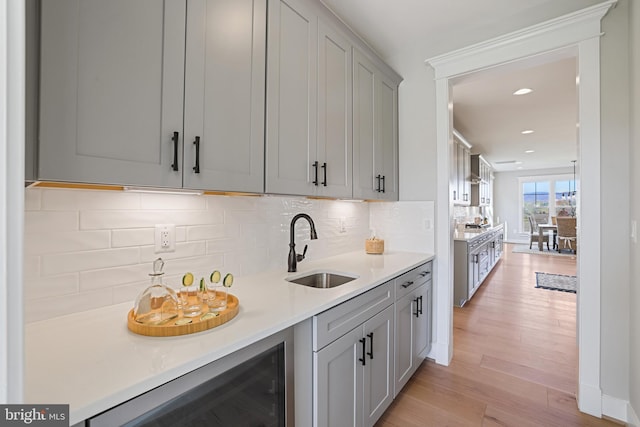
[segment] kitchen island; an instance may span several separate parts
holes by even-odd
[[[151,337],[136,335],[127,329],[127,314],[134,305],[130,302],[56,318],[26,325],[25,344],[26,349],[25,401],[29,403],[70,404],[70,425],[80,422],[185,374],[281,331],[365,292],[432,259],[433,254],[398,252],[389,252],[382,255],[369,255],[359,251],[319,260],[300,263],[297,273],[288,273],[284,270],[237,278],[230,292],[240,300],[240,311],[233,320],[210,330],[190,335],[174,337]],[[286,278],[318,270],[324,270],[358,276],[355,280],[335,288],[318,289],[287,282]]]

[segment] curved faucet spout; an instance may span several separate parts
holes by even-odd
[[[292,219],[290,226],[290,242],[289,247],[290,247],[288,259],[288,272],[297,272],[297,262],[303,260],[305,256],[306,252],[306,245],[305,250],[302,255],[296,254],[295,247],[295,224],[299,218],[304,218],[309,222],[310,226],[310,239],[313,240],[317,239],[317,234],[314,223],[312,219],[308,214],[300,213],[295,215]]]

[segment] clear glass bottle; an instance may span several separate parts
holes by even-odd
[[[153,262],[153,273],[149,274],[151,278],[151,285],[137,296],[134,308],[134,320],[139,323],[157,325],[165,323],[178,317],[180,312],[179,301],[175,291],[162,283],[164,262],[160,257]]]

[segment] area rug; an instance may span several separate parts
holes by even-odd
[[[543,247],[543,252],[538,249],[537,243],[535,243],[530,250],[528,244],[518,245],[514,245],[512,251],[514,253],[525,253],[539,255],[559,256],[564,257],[576,257],[576,255],[571,252],[567,250],[559,253],[555,250],[548,250],[546,247],[546,243]]]
[[[540,272],[536,272],[536,288],[540,288],[552,290],[556,290],[566,292],[576,293],[577,287],[577,280],[576,276],[563,275],[546,273]]]

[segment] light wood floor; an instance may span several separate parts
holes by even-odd
[[[512,246],[507,244],[502,258],[470,302],[463,307],[454,309],[454,354],[452,362],[447,368],[426,360],[378,423],[377,427],[442,426],[559,426],[619,426],[612,422],[583,414],[578,411],[575,396],[577,384],[576,294],[535,288],[535,271],[572,275],[576,274],[575,257],[565,257],[511,253]]]

